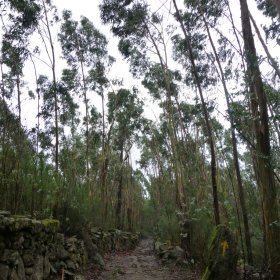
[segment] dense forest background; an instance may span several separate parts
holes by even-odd
[[[106,36],[100,32],[89,18],[74,19],[70,10],[59,12],[50,0],[0,0],[1,27],[0,82],[0,208],[16,214],[28,214],[35,218],[59,217],[67,228],[70,223],[91,224],[107,229],[112,227],[132,231],[139,230],[174,243],[179,242],[182,224],[192,232],[188,246],[195,261],[205,257],[209,233],[216,224],[224,223],[234,230],[238,238],[243,261],[279,267],[280,255],[279,187],[280,179],[280,102],[279,35],[279,1],[251,0],[249,6],[258,14],[250,13],[246,0],[192,1],[163,0],[156,8],[146,0],[102,0],[99,7],[102,22],[108,25],[116,38],[123,62],[129,65],[131,77],[115,78],[109,71],[117,61],[110,52]],[[156,112],[154,118],[148,118],[144,110],[151,105]],[[37,115],[29,124],[23,121],[29,114]],[[154,105],[147,104],[150,99]]]

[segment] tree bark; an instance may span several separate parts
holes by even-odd
[[[120,159],[120,172],[118,182],[117,195],[116,214],[116,228],[119,229],[123,229],[122,209],[123,193],[123,176],[124,152],[124,145],[123,140],[121,144]]]
[[[252,91],[250,96],[252,107],[252,111],[254,122],[254,128],[256,143],[256,163],[263,203],[264,218],[266,239],[267,239],[267,249],[270,267],[276,278],[274,279],[280,279],[280,231],[276,223],[278,222],[278,211],[276,187],[275,185],[273,168],[270,162],[271,156],[271,152],[269,130],[269,124],[267,103],[257,59],[257,55],[254,41],[250,22],[248,5],[246,0],[240,0],[241,12],[242,27],[247,66],[248,82]]]
[[[90,192],[89,179],[89,108],[87,94],[86,79],[84,71],[84,69],[83,58],[80,62],[82,77],[82,81],[83,85],[82,87],[84,100],[86,115],[85,119],[86,125],[86,165],[86,175],[88,187],[88,188]]]

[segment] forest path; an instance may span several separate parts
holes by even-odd
[[[106,265],[105,269],[101,274],[98,279],[99,280],[153,280],[194,280],[198,279],[195,274],[186,270],[181,269],[176,266],[164,266],[160,264],[158,260],[155,256],[153,250],[153,239],[147,239],[141,240],[139,244],[135,250],[127,253],[118,253],[110,255],[108,260],[106,261]]]

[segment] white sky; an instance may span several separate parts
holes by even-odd
[[[109,26],[105,26],[101,24],[100,15],[98,6],[101,1],[91,0],[53,0],[53,3],[58,9],[59,16],[64,8],[72,11],[73,17],[75,20],[79,20],[81,15],[85,16],[91,20],[95,26],[97,28],[106,36],[109,42],[108,48],[109,50],[109,54],[115,57],[118,61],[114,65],[111,72],[111,77],[118,77],[124,79],[124,87],[129,87],[133,85],[139,85],[139,81],[133,79],[128,70],[129,68],[127,64],[123,60],[117,49],[118,41],[112,34]],[[36,121],[36,108],[33,101],[32,103],[27,97],[23,101],[22,108],[24,125],[33,126]],[[146,99],[145,108],[145,113],[147,117],[154,119],[154,112],[158,117],[158,107],[151,103],[151,98],[146,94],[144,94]],[[259,26],[265,20],[261,14],[256,8],[255,1],[253,0],[248,0],[252,14],[256,16]],[[29,88],[34,90],[34,72],[32,67],[30,64],[27,68],[26,74]],[[236,24],[240,26],[240,6],[238,0],[232,0],[232,7],[236,20]],[[156,10],[164,4],[166,0],[151,0],[151,5],[153,6],[153,10]],[[41,64],[38,70],[38,74],[44,74],[51,77],[50,69]],[[62,69],[66,66],[65,62],[59,61],[57,71],[59,76]],[[270,46],[270,50],[275,56],[278,54],[279,48],[274,45]],[[100,99],[96,96],[92,102],[95,106],[100,107]],[[58,58],[61,54],[59,52],[60,46],[57,42],[56,47]],[[161,12],[167,12],[166,8],[162,7]],[[258,51],[262,52],[262,47],[258,45]],[[182,4],[183,0],[178,0],[178,4]]]

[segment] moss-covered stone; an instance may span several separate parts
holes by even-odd
[[[237,249],[237,244],[235,239],[232,233],[229,228],[224,225],[220,225],[215,228],[210,241],[208,256],[207,267],[203,276],[201,280],[234,280],[236,273],[236,265],[238,256]]]
[[[59,220],[51,219],[45,219],[40,222],[43,224],[43,225],[46,232],[56,232],[58,229],[60,224]]]
[[[31,218],[31,223],[32,231],[31,229],[32,233],[40,233],[42,230],[44,226],[41,221],[36,220],[32,219]]]
[[[34,269],[32,276],[32,280],[41,280],[43,279],[44,271],[44,257],[40,255],[39,254],[36,258],[35,262]]]
[[[31,220],[27,218],[24,217],[14,216],[7,220],[6,225],[9,230],[14,232],[19,231],[26,229],[30,229],[32,227],[31,222]]]

